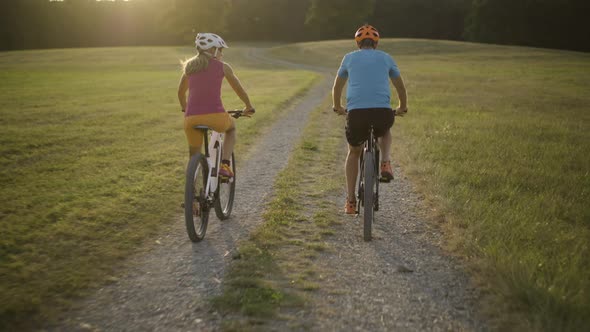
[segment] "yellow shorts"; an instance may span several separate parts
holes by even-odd
[[[216,131],[222,133],[234,126],[234,120],[228,113],[224,112],[222,113],[214,113],[201,115],[197,115],[185,117],[184,124],[184,128],[189,146],[195,148],[200,148],[203,142],[203,136],[202,132],[193,128],[192,126],[201,125],[207,126]]]

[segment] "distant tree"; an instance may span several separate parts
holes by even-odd
[[[228,13],[226,19],[226,30],[230,38],[245,40],[279,40],[288,41],[299,40],[305,37],[303,30],[305,17],[309,4],[309,0],[234,0],[228,2]]]
[[[0,23],[2,27],[2,39],[1,44],[3,49],[34,48],[38,45],[44,45],[44,29],[47,19],[45,8],[48,3],[46,0],[5,0],[2,4],[2,23]]]
[[[377,0],[374,12],[371,17],[371,21],[381,32],[384,36],[393,37],[407,37],[441,39],[461,39],[463,35],[465,17],[470,7],[470,0]]]
[[[61,48],[74,46],[71,36],[71,29],[75,27],[71,24],[70,17],[70,11],[66,2],[59,2],[50,2],[46,8],[48,16],[47,25],[44,29],[48,46],[45,47]],[[42,45],[37,47],[43,47]]]
[[[375,0],[362,1],[354,0],[311,0],[311,4],[308,11],[306,19],[306,27],[309,32],[309,36],[315,39],[350,38],[356,29],[363,24],[367,23],[375,8]]]
[[[17,27],[17,5],[12,2],[8,1],[0,1],[0,50],[8,50],[16,48],[15,41],[16,34],[18,34]]]
[[[468,40],[495,43],[561,48],[586,51],[590,51],[590,24],[586,17],[590,10],[590,2],[583,0],[536,0],[522,1],[500,0],[474,0],[472,7],[467,20],[465,35]]]
[[[590,21],[585,17],[590,10],[590,0],[308,0],[135,0],[127,1],[65,0],[61,1],[39,0],[0,0],[0,50],[59,47],[77,47],[122,45],[183,44],[191,43],[196,33],[202,31],[218,33],[231,40],[264,40],[287,41],[351,38],[356,28],[365,23],[375,25],[384,37],[407,37],[441,39],[466,39],[471,41],[522,45],[590,51]]]
[[[278,40],[293,41],[308,40],[309,38],[307,31],[305,29],[305,22],[308,11],[311,4],[311,0],[287,0],[282,13],[276,13],[273,15],[277,18],[280,35]]]
[[[219,0],[173,0],[173,5],[169,7],[166,13],[166,22],[167,32],[175,39],[184,43],[193,40],[197,32],[211,32],[220,34],[225,30],[227,2]]]

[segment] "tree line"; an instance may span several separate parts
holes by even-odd
[[[216,32],[229,41],[303,41],[350,38],[359,25],[369,23],[377,27],[384,37],[426,38],[470,41],[590,51],[590,24],[582,16],[590,11],[590,1],[584,0],[330,0],[123,0],[107,1],[85,0],[1,0],[0,5],[0,50],[47,48],[138,45],[168,45],[189,44],[198,31]]]

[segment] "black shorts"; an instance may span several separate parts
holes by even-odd
[[[345,132],[348,143],[353,146],[358,146],[364,143],[369,138],[369,128],[373,125],[375,137],[380,137],[386,134],[386,133],[392,126],[395,119],[393,110],[389,108],[373,108],[369,109],[354,109],[349,111],[347,115]]]

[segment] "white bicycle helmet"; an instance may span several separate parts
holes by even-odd
[[[197,48],[203,50],[207,50],[214,47],[217,48],[229,48],[225,42],[222,38],[215,34],[211,33],[198,33],[195,40],[195,44]]]

